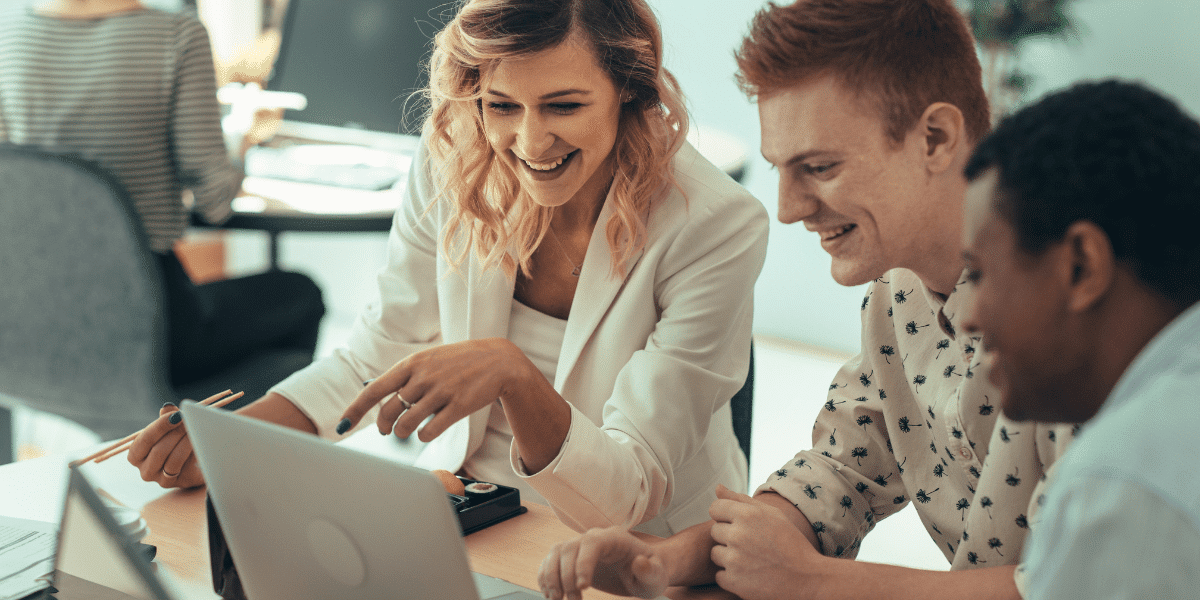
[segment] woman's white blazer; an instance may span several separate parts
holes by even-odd
[[[606,200],[590,242],[567,323],[553,386],[572,407],[572,423],[559,455],[540,473],[524,473],[513,446],[514,481],[521,476],[549,502],[561,520],[576,530],[618,525],[669,534],[706,520],[718,482],[738,491],[746,487],[746,461],[733,434],[728,401],[746,380],[750,348],[754,285],[764,262],[769,220],[762,204],[687,144],[673,158],[678,188],[650,208],[646,245],[619,277],[614,277],[604,225],[614,209]],[[422,144],[389,235],[387,263],[378,276],[378,297],[360,313],[347,346],[283,381],[273,390],[291,400],[317,425],[319,435],[333,439],[341,413],[360,391],[364,380],[377,376],[411,353],[440,344],[507,335],[515,283],[497,269],[483,271],[472,255],[455,269],[442,253],[439,236],[451,213],[447,202],[436,197]],[[456,471],[481,444],[489,416],[490,406],[461,421],[421,450],[416,465]],[[374,410],[359,425],[374,424]]]

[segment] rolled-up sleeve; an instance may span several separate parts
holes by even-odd
[[[817,418],[812,434],[813,448],[800,452],[768,478],[755,492],[774,492],[786,498],[802,512],[812,525],[824,555],[852,558],[856,556],[863,538],[875,525],[878,520],[897,512],[908,503],[895,458],[884,421],[882,401],[875,397],[859,394],[855,382],[844,385],[832,384],[826,403]],[[876,372],[872,362],[860,355],[844,364],[833,381],[857,381],[861,374]]]

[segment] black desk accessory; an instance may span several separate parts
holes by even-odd
[[[508,486],[494,485],[495,489],[489,492],[477,493],[468,489],[465,496],[448,494],[458,516],[464,535],[470,534],[517,515],[527,512],[526,508],[521,505],[519,490]],[[473,484],[486,483],[470,479],[459,477],[468,488]]]

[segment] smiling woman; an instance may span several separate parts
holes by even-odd
[[[335,439],[371,421],[381,433],[425,440],[415,464],[518,488],[523,499],[551,504],[562,521],[578,530],[620,524],[665,536],[705,520],[719,484],[744,490],[747,464],[733,433],[729,401],[747,377],[754,285],[765,256],[767,221],[765,207],[685,142],[688,119],[674,78],[663,68],[660,29],[645,0],[472,0],[436,36],[430,66],[429,111],[403,203],[394,221],[377,301],[365,308],[347,346],[280,384],[242,412]],[[151,427],[129,456],[152,478],[169,462],[172,474],[189,467],[190,447],[166,425]],[[159,439],[178,445],[161,450]]]
[[[507,272],[530,269],[535,251],[552,224],[584,248],[605,196],[611,186],[617,218],[606,225],[615,271],[644,243],[644,214],[651,201],[674,182],[670,161],[683,144],[689,121],[675,78],[661,64],[661,34],[650,8],[642,2],[551,2],[492,0],[467,3],[457,18],[437,36],[431,70],[432,110],[425,127],[436,136],[430,152],[440,163],[460,211],[450,228],[472,228],[476,252],[488,265],[500,263]],[[568,168],[561,174],[549,175],[560,159]],[[517,249],[514,257],[506,251],[510,242]],[[489,168],[494,160],[509,168]]]
[[[538,207],[561,207],[578,196],[572,204],[598,206],[613,175],[611,159],[620,111],[617,90],[597,63],[587,42],[576,35],[556,47],[527,58],[505,61],[495,66],[487,76],[482,117],[491,149],[522,183],[521,188]]]

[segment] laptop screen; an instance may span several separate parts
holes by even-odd
[[[133,543],[118,525],[95,491],[78,469],[72,467],[59,536],[55,567],[54,585],[58,590],[54,597],[60,600],[78,598],[121,598],[115,591],[133,598],[147,600],[170,600],[170,596],[159,579],[151,570],[150,564],[138,555]]]

